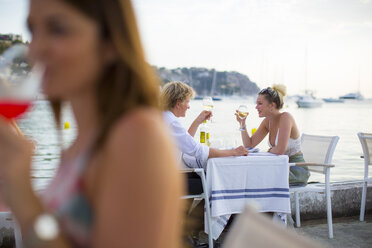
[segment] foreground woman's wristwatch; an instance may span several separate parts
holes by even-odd
[[[51,241],[57,238],[59,234],[60,230],[59,228],[59,224],[55,216],[49,213],[44,213],[38,216],[37,216],[32,225],[30,229],[26,234],[23,240],[27,248],[28,247],[39,247],[45,242]]]
[[[40,215],[35,219],[33,226],[34,230],[34,231],[37,237],[41,240],[49,241],[54,239],[58,236],[59,232],[59,225],[57,220],[54,215],[45,213]]]

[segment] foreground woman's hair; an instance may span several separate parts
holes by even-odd
[[[96,94],[98,102],[99,126],[99,131],[97,139],[95,143],[95,149],[103,145],[109,129],[120,116],[138,106],[148,106],[157,107],[158,103],[158,84],[152,70],[145,60],[132,5],[130,0],[63,0],[96,22],[100,27],[100,33],[102,40],[111,42],[117,53],[116,60],[105,69],[101,79],[97,81]],[[57,99],[51,99],[52,105],[58,125],[60,126],[60,120],[61,102]]]

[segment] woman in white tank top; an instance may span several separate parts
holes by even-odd
[[[250,137],[246,129],[246,119],[240,119],[236,112],[236,120],[240,123],[241,129],[242,140],[245,147],[253,148],[257,145],[269,134],[269,152],[280,155],[284,154],[289,156],[289,162],[305,162],[301,150],[301,144],[300,133],[294,119],[290,113],[286,112],[280,112],[280,110],[283,106],[283,98],[286,94],[286,87],[283,85],[274,85],[272,88],[270,87],[265,88],[259,92],[256,103],[256,107],[259,116],[264,118],[256,132]],[[291,185],[298,184],[306,184],[310,175],[307,167],[294,167],[296,166],[290,168],[289,181]]]

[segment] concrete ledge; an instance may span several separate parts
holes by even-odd
[[[359,215],[361,202],[362,186],[363,181],[347,181],[343,182],[331,183],[331,191],[332,213],[333,217],[354,216]],[[299,192],[299,197],[301,217],[304,220],[326,218],[326,204],[325,195],[322,189],[324,189],[324,184],[318,183],[320,184],[310,184],[305,187],[306,192]],[[370,182],[368,185],[366,201],[366,211],[372,211],[372,185]],[[291,192],[291,201],[292,215],[295,215],[294,195]]]

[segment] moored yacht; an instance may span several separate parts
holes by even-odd
[[[340,99],[339,97],[339,99],[333,98],[323,98],[323,101],[329,103],[343,103],[344,101],[344,99]]]
[[[314,96],[310,94],[305,94],[307,95],[300,96],[298,100],[296,102],[299,108],[312,108],[321,107],[323,103],[324,102],[320,99],[315,98]]]
[[[339,97],[339,99],[344,99],[359,100],[363,100],[363,96],[358,92],[354,93],[350,93]]]

